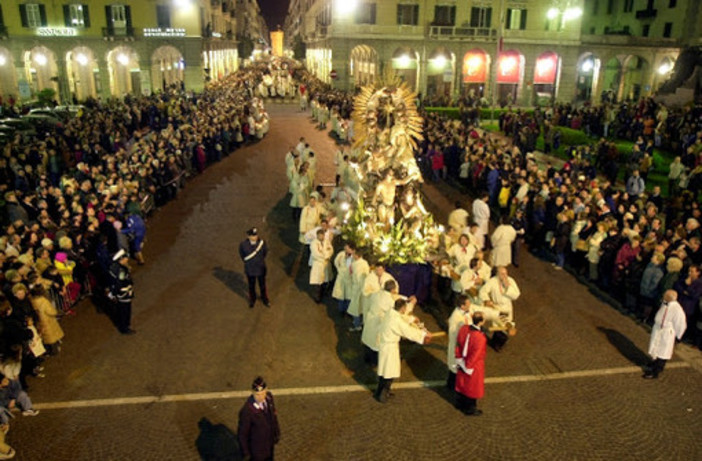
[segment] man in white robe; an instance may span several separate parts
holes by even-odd
[[[678,295],[675,290],[669,290],[664,293],[663,302],[655,317],[655,321],[652,329],[648,352],[652,359],[643,376],[644,379],[656,379],[663,370],[667,361],[672,357],[676,339],[681,339],[687,327],[687,323],[685,313],[681,306],[677,301]]]
[[[306,235],[309,231],[320,225],[321,219],[321,208],[317,206],[317,201],[315,197],[310,197],[308,204],[303,207],[300,218],[299,226],[300,240],[299,238],[300,243],[307,244]]]
[[[363,257],[359,251],[354,249],[353,257],[353,261],[349,269],[351,280],[351,294],[349,306],[347,313],[353,317],[353,324],[348,331],[361,331],[362,315],[362,305],[363,289],[366,278],[370,271],[370,267],[368,263]]]
[[[465,234],[461,234],[459,237],[458,243],[452,245],[447,252],[448,255],[451,259],[451,275],[452,281],[451,288],[454,293],[461,293],[464,291],[461,287],[460,278],[463,273],[470,268],[470,262],[473,259],[478,247],[471,243],[469,237]]]
[[[364,346],[364,357],[367,363],[377,364],[377,360],[379,347],[379,330],[383,319],[388,312],[393,309],[395,300],[398,293],[398,288],[396,282],[392,280],[388,280],[384,285],[382,289],[369,296],[369,307],[367,313],[364,317],[363,328],[361,339]]]
[[[480,289],[479,296],[484,306],[491,309],[484,309],[485,316],[486,320],[490,320],[495,324],[498,320],[502,323],[508,322],[513,323],[513,306],[512,302],[519,298],[521,293],[517,284],[513,278],[508,275],[507,267],[498,267],[496,275],[488,280]]]
[[[314,300],[317,304],[321,303],[323,294],[327,284],[331,279],[331,269],[330,260],[333,255],[333,248],[330,242],[325,239],[325,231],[321,229],[317,231],[317,239],[310,244],[311,259],[312,261],[309,280],[310,285],[316,288],[316,295]]]
[[[494,231],[491,237],[492,250],[491,251],[491,264],[493,267],[500,266],[509,266],[511,263],[512,248],[511,246],[517,236],[516,231],[511,225],[507,216],[502,216],[500,220],[500,224]]]
[[[380,327],[379,336],[379,353],[377,373],[379,377],[379,382],[373,397],[379,402],[385,403],[391,395],[390,390],[393,380],[400,377],[401,370],[399,341],[403,337],[419,344],[429,344],[432,335],[426,331],[406,322],[403,317],[407,309],[408,303],[406,299],[398,299],[393,308],[384,317]]]
[[[297,152],[298,156],[302,154],[305,149],[306,145],[306,142],[304,137],[301,137],[299,140],[298,144],[296,145],[295,149]]]
[[[351,295],[351,279],[350,268],[353,261],[353,250],[350,244],[346,243],[343,250],[338,252],[334,260],[334,266],[336,270],[336,277],[332,291],[332,297],[338,300],[338,308],[340,313],[345,313],[349,306]]]
[[[477,199],[473,200],[472,210],[474,222],[478,224],[481,236],[487,235],[489,231],[490,209],[488,203],[489,199],[489,195],[486,191]]]
[[[455,204],[455,209],[451,211],[448,217],[448,227],[455,229],[459,233],[463,232],[468,224],[469,213],[463,208],[461,203],[457,201]]]
[[[381,263],[376,263],[372,270],[365,279],[362,292],[362,314],[364,318],[368,311],[370,303],[368,302],[371,295],[379,291],[384,287],[386,282],[392,280],[397,284],[397,282],[392,275],[385,271],[385,266]]]

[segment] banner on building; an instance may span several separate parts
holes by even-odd
[[[487,55],[481,50],[470,50],[464,55],[463,64],[463,83],[483,83],[486,81],[488,64],[487,59]]]
[[[557,54],[553,52],[542,53],[538,58],[535,65],[534,78],[534,84],[555,84],[558,70],[559,59]]]

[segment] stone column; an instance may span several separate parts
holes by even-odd
[[[205,79],[203,68],[204,66],[202,55],[204,43],[202,39],[195,39],[193,40],[187,40],[182,51],[185,63],[184,76],[184,83],[186,90],[192,90],[196,92],[200,92],[204,89]],[[213,67],[213,63],[210,63],[210,74],[213,78],[216,72]]]
[[[72,104],[72,93],[71,88],[69,88],[67,68],[67,62],[65,58],[65,54],[57,55],[56,62],[57,66],[58,88],[58,92],[57,99],[62,102],[66,104]]]
[[[427,55],[426,46],[422,46],[422,48],[419,54],[418,72],[417,81],[417,86],[416,91],[422,94],[422,97],[425,98],[427,94],[427,72],[428,60]]]
[[[535,66],[534,58],[525,56],[524,72],[522,84],[520,89],[521,93],[517,95],[517,101],[523,106],[532,106],[535,102],[533,97],[534,93],[534,86],[533,81]]]

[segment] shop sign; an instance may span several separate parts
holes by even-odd
[[[186,37],[186,32],[184,28],[143,28],[143,37]]]
[[[68,37],[77,36],[77,29],[70,27],[41,27],[36,29],[37,35],[41,36],[62,37]]]

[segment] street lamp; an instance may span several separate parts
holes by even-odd
[[[191,0],[173,0],[174,5],[176,8],[180,8],[182,9],[190,7],[192,3]]]
[[[584,12],[580,6],[573,6],[573,4],[578,2],[571,0],[555,0],[552,2],[556,5],[548,9],[546,16],[548,20],[553,22],[557,21],[557,29],[562,30],[568,21],[574,20],[580,18]]]
[[[341,15],[349,15],[355,12],[358,5],[358,0],[335,0],[335,8],[337,12]]]
[[[82,66],[83,66],[87,65],[88,61],[88,59],[86,55],[82,53],[79,53],[76,57],[76,61]]]
[[[45,55],[41,53],[39,53],[34,56],[34,61],[40,66],[44,66],[46,65],[48,61]]]
[[[439,68],[443,69],[445,66],[447,62],[447,57],[442,54],[433,58],[434,64]]]
[[[587,59],[582,63],[581,68],[582,72],[587,73],[589,73],[594,67],[594,63],[592,59]]]
[[[0,54],[0,66],[4,66],[6,64],[7,60],[6,56]]]
[[[117,57],[117,61],[121,64],[125,66],[129,63],[129,58],[126,54],[122,53],[120,53]]]
[[[403,54],[397,58],[399,68],[405,68],[409,67],[411,60],[409,55],[407,54]]]
[[[581,8],[579,7],[571,7],[573,8],[568,8],[564,11],[563,16],[564,21],[568,21],[571,20],[576,19],[582,16],[583,12]]]
[[[658,73],[661,75],[665,75],[669,73],[672,69],[672,67],[671,63],[666,61],[660,65],[658,69]]]

